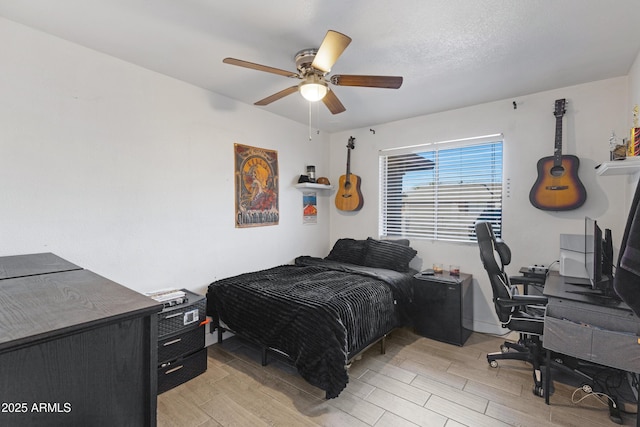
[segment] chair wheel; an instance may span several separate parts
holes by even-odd
[[[533,394],[540,397],[544,397],[544,388],[541,386],[534,386],[533,390]]]
[[[489,363],[490,367],[495,368],[499,367],[498,366],[498,362],[495,360],[491,360]]]
[[[501,352],[503,353],[507,353],[509,352],[509,348],[505,345],[501,345],[500,348]]]

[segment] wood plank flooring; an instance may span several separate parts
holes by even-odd
[[[591,395],[576,405],[571,402],[575,388],[557,382],[549,405],[532,393],[533,380],[530,365],[516,361],[502,361],[497,369],[488,366],[486,352],[497,351],[504,338],[474,333],[462,348],[428,339],[401,328],[388,337],[386,354],[381,355],[379,346],[374,346],[349,368],[350,382],[338,398],[325,400],[323,391],[306,383],[291,366],[271,356],[267,367],[261,367],[259,350],[235,337],[208,347],[208,371],[196,378],[158,396],[158,423],[159,427],[268,426],[370,426],[381,427],[438,426],[452,427],[465,426],[614,426],[608,415],[608,408]],[[624,413],[623,425],[635,425],[635,414]],[[585,395],[579,390],[576,400]],[[635,412],[635,406],[626,409]]]

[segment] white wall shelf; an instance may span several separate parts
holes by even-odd
[[[315,183],[299,183],[295,185],[295,187],[301,190],[317,189],[318,190],[330,190],[334,187],[332,185],[328,185]]]
[[[632,174],[640,172],[640,157],[627,157],[626,159],[622,160],[611,161],[605,162],[600,165],[596,171],[598,175],[617,175]]]

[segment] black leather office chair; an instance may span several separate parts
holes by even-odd
[[[482,262],[488,274],[492,288],[495,309],[502,327],[510,330],[519,333],[519,339],[517,343],[505,340],[500,352],[487,354],[487,360],[492,367],[498,367],[498,360],[523,360],[533,365],[533,374],[534,384],[533,393],[539,396],[544,396],[541,373],[541,366],[544,361],[541,339],[544,327],[544,307],[547,302],[547,298],[540,295],[520,295],[516,293],[504,268],[511,260],[511,253],[509,247],[502,241],[495,236],[490,222],[481,221],[476,224],[475,229]]]

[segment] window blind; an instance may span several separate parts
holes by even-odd
[[[394,236],[463,242],[476,242],[474,227],[478,220],[488,220],[492,222],[496,235],[500,237],[502,228],[502,141],[500,136],[498,140],[482,141],[470,140],[410,147],[404,149],[381,151],[379,159],[380,169],[380,217],[379,232],[381,236]]]

